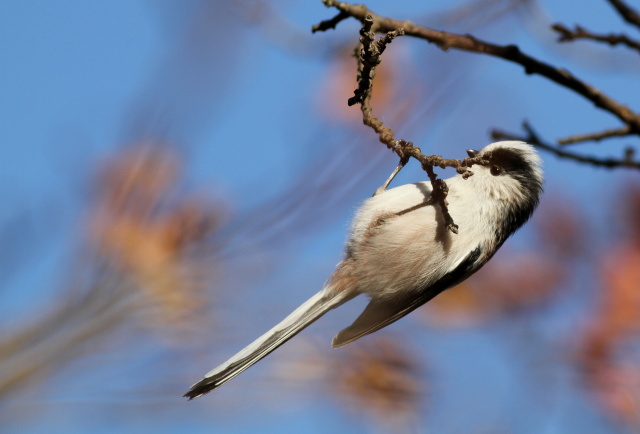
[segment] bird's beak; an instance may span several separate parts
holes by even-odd
[[[477,156],[478,155],[480,151],[470,149],[466,151],[469,156],[469,157],[473,158]]]

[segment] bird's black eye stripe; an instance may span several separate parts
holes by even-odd
[[[521,151],[517,150],[501,148],[492,150],[491,157],[491,161],[492,165],[490,170],[493,175],[497,175],[504,172],[523,172],[531,169],[530,165],[525,158]],[[494,167],[498,167],[500,173],[494,173]]]

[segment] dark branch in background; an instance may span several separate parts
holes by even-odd
[[[360,47],[358,58],[358,74],[357,79],[358,85],[353,97],[349,98],[348,105],[360,104],[363,115],[363,123],[373,129],[379,135],[379,140],[400,157],[400,163],[383,186],[377,189],[374,195],[384,191],[390,182],[408,161],[411,157],[418,160],[429,177],[433,188],[432,200],[439,205],[446,225],[447,229],[454,233],[458,234],[458,227],[449,213],[446,198],[448,194],[448,187],[445,181],[438,178],[433,169],[435,165],[442,168],[453,167],[466,178],[474,174],[468,169],[474,164],[487,164],[487,160],[477,157],[463,159],[445,159],[437,155],[425,156],[419,148],[404,140],[396,140],[393,130],[375,116],[370,103],[375,69],[381,63],[381,56],[387,46],[395,38],[404,34],[403,28],[398,28],[390,30],[377,41],[373,29],[378,27],[372,15],[366,15],[362,21],[363,25],[360,31]],[[341,14],[347,12],[342,12],[332,20],[324,21],[312,27],[312,32],[334,28],[336,23],[344,19]]]
[[[347,13],[341,11],[341,12],[331,19],[322,21],[319,24],[312,26],[312,33],[319,31],[324,31],[328,30],[333,29],[342,21],[350,17]]]
[[[597,34],[587,30],[577,24],[573,30],[571,30],[561,24],[553,24],[552,29],[560,34],[558,41],[561,42],[568,42],[580,39],[585,39],[603,42],[613,46],[619,44],[624,45],[640,52],[640,42],[632,39],[624,34]]]
[[[615,8],[625,21],[639,28],[640,28],[640,14],[629,6],[622,0],[608,0],[611,5]]]
[[[520,135],[497,130],[493,130],[491,133],[492,138],[496,140],[517,140],[527,142],[552,153],[559,157],[564,158],[599,167],[611,168],[629,168],[640,169],[640,162],[633,161],[633,149],[627,149],[625,155],[622,159],[602,158],[586,156],[563,150],[544,141],[539,136],[529,124],[525,122],[523,125],[526,135]]]
[[[557,140],[558,144],[562,145],[566,145],[584,142],[587,141],[598,141],[613,137],[623,137],[631,135],[631,129],[626,126],[624,127],[604,130],[600,132],[591,133],[583,134],[578,134],[563,138]]]

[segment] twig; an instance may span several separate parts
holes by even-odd
[[[515,45],[508,45],[502,46],[486,42],[469,35],[462,35],[441,31],[419,26],[409,21],[402,21],[378,15],[372,12],[364,5],[355,5],[335,0],[322,0],[327,7],[333,7],[363,22],[367,15],[372,16],[376,24],[374,31],[383,33],[402,28],[407,35],[423,39],[437,45],[443,50],[447,50],[451,48],[498,57],[522,65],[527,74],[538,74],[551,80],[581,95],[598,107],[616,116],[632,129],[633,134],[640,134],[640,114],[635,113],[629,108],[590,85],[574,76],[567,70],[555,67],[534,58],[524,53]]]
[[[375,68],[381,61],[380,57],[388,44],[392,42],[395,37],[403,35],[405,31],[401,28],[390,31],[378,41],[375,40],[375,35],[371,30],[374,24],[373,17],[368,16],[363,20],[363,25],[360,31],[361,39],[360,37],[361,47],[359,57],[359,66],[358,87],[354,92],[354,96],[348,100],[348,105],[351,106],[358,103],[363,104],[370,98],[372,83],[375,73]]]
[[[607,43],[612,46],[621,44],[640,52],[640,42],[633,39],[624,34],[596,34],[578,25],[577,24],[573,30],[571,30],[561,24],[554,24],[551,28],[560,34],[558,41],[561,42],[567,42],[579,39],[585,39],[603,42]]]
[[[335,29],[338,23],[350,17],[347,13],[341,11],[335,16],[331,19],[322,21],[316,25],[312,26],[312,33],[319,31],[325,31],[331,29]]]
[[[571,152],[565,151],[542,140],[529,124],[525,121],[523,128],[527,134],[525,135],[520,135],[497,130],[491,131],[491,136],[496,140],[518,140],[527,142],[534,145],[539,148],[552,153],[559,157],[564,158],[599,167],[612,168],[624,167],[625,168],[640,169],[640,162],[632,160],[633,152],[626,151],[624,159],[614,159],[610,158],[606,159],[582,155]]]
[[[409,142],[395,140],[393,130],[385,125],[373,114],[373,110],[370,104],[371,95],[376,66],[381,62],[380,57],[386,46],[396,36],[402,33],[402,29],[396,29],[392,31],[394,36],[389,35],[375,42],[375,36],[371,31],[374,22],[372,17],[368,17],[363,21],[363,26],[360,31],[361,36],[360,40],[361,46],[358,59],[358,87],[354,92],[354,96],[348,99],[348,105],[350,106],[360,102],[363,115],[363,123],[373,129],[379,136],[379,140],[383,143],[390,149],[394,150],[402,159],[404,155],[403,149]]]
[[[640,28],[640,14],[621,0],[608,0],[612,5],[618,12],[624,20],[633,25]]]
[[[584,142],[585,141],[599,141],[607,138],[616,137],[622,137],[630,135],[631,131],[629,127],[625,126],[620,128],[610,129],[599,132],[582,134],[578,134],[563,138],[557,140],[558,144],[562,145],[566,145]]]

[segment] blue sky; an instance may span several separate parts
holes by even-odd
[[[30,1],[0,1],[0,179],[3,203],[0,209],[0,224],[24,215],[38,230],[25,252],[43,258],[8,283],[0,312],[14,322],[34,303],[46,304],[69,259],[77,245],[72,233],[84,213],[91,190],[88,183],[98,163],[125,144],[162,132],[162,137],[183,147],[188,183],[224,200],[238,214],[278,193],[303,169],[324,152],[307,146],[352,137],[326,119],[319,123],[318,87],[331,71],[328,51],[347,35],[357,38],[357,24],[345,21],[335,33],[306,34],[313,24],[334,14],[319,2],[274,2],[284,19],[306,35],[298,41],[302,51],[294,51],[266,29],[237,16],[231,6],[215,5],[211,17],[230,15],[235,21],[215,20],[210,29],[193,14],[203,6],[202,2],[143,1],[90,2],[69,0],[61,3]],[[452,52],[442,56],[434,46],[398,39],[390,48],[447,65],[429,91],[435,95],[439,87],[464,76],[463,92],[432,120],[425,114],[399,128],[424,149],[453,158],[464,156],[464,149],[488,144],[488,129],[498,126],[516,132],[525,118],[549,139],[618,126],[616,120],[564,89],[560,89],[539,77],[523,75],[520,67],[496,59]],[[28,425],[29,432],[105,431],[136,432],[142,431],[247,432],[367,432],[373,428],[358,418],[336,417],[335,405],[317,398],[296,403],[303,390],[287,395],[288,412],[259,405],[260,423],[249,420],[241,403],[226,416],[206,411],[224,401],[223,396],[185,408],[183,402],[155,417],[121,417],[127,410],[128,400],[101,405],[102,398],[82,396],[50,420],[34,418]],[[372,159],[370,175],[355,182],[333,214],[318,225],[322,228],[282,251],[282,260],[290,262],[289,272],[268,277],[267,287],[292,299],[251,329],[253,335],[316,290],[293,288],[300,282],[321,284],[340,257],[348,220],[359,199],[369,195],[397,162],[382,150]],[[552,49],[530,34],[545,35],[539,21],[514,18],[478,30],[478,36],[497,43],[517,43],[529,53],[560,65],[571,57],[571,71],[636,109],[640,94],[637,78],[639,60],[628,52],[584,45],[589,49],[578,53],[577,44]],[[586,220],[600,228],[608,215],[600,201],[607,201],[608,186],[639,181],[636,173],[595,170],[545,155],[547,197],[561,196],[580,204]],[[430,331],[424,340],[442,357],[441,363],[458,363],[470,346],[479,353],[479,362],[494,371],[509,350],[491,343],[492,338],[472,331],[457,341]],[[621,28],[620,20],[603,1],[557,2],[546,0],[536,9],[570,25],[578,22],[601,32]],[[429,24],[424,6],[411,2],[366,2],[380,14],[412,19],[417,12]],[[598,417],[584,416],[590,425],[563,420],[535,432],[562,432],[567,427],[605,433],[606,427]],[[438,432],[463,432],[465,425],[445,427],[453,405],[448,401],[442,406],[445,417],[434,416],[431,428]],[[584,151],[620,155],[628,140],[618,140],[614,144],[585,146]],[[194,71],[181,71],[189,54],[175,48],[191,46],[198,57]],[[417,167],[408,167],[397,182],[413,182],[425,178]],[[191,32],[197,25],[216,47],[199,47]],[[531,233],[525,229],[511,241],[515,247],[529,244]],[[586,403],[566,403],[569,415],[586,411]],[[511,426],[522,427],[537,417],[535,413],[514,421]],[[491,386],[481,379],[468,378],[479,388]],[[448,381],[464,389],[463,379],[451,377]],[[471,412],[491,412],[489,402]],[[322,329],[328,342],[332,332],[325,323]],[[194,381],[201,375],[199,363],[193,370]],[[308,177],[322,176],[321,168],[308,173]],[[408,332],[410,326],[399,326],[395,333]],[[483,342],[492,349],[483,355]]]

